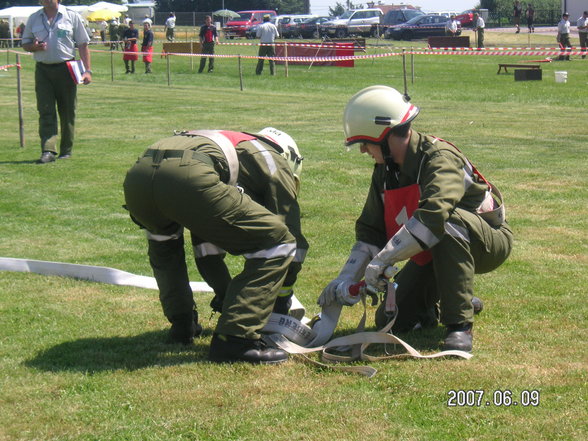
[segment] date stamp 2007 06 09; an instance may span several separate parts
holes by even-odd
[[[486,406],[509,407],[515,406],[528,407],[538,407],[540,404],[540,390],[522,390],[517,393],[507,389],[503,390],[496,390],[491,393],[481,390],[470,390],[448,390],[447,407],[481,407]]]

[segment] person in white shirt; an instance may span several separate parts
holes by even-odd
[[[446,23],[446,35],[451,36],[456,36],[456,35],[458,28],[457,20],[455,15],[451,15],[450,19]]]
[[[175,34],[175,28],[176,18],[174,13],[170,12],[169,16],[165,23],[165,27],[166,37],[168,41],[173,42],[175,37],[174,32]]]
[[[276,37],[279,37],[279,32],[275,25],[270,22],[270,15],[264,15],[263,22],[258,28],[256,34],[259,39],[260,37],[260,44],[258,56],[261,57],[275,57],[275,51],[274,42]],[[260,76],[263,70],[264,59],[260,58],[256,68],[256,74]],[[270,74],[275,76],[275,63],[273,60],[269,60]]]
[[[483,19],[478,13],[474,13],[473,18],[473,28],[474,32],[477,32],[477,47],[480,48],[484,48],[484,33],[485,23]]]
[[[586,54],[588,43],[588,11],[584,11],[582,16],[577,20],[577,26],[580,42],[580,46],[583,52],[582,57],[584,59],[586,58]]]
[[[557,40],[561,47],[562,51],[572,47],[570,41],[570,29],[569,14],[566,12],[562,14],[562,20],[558,24],[558,29]],[[570,60],[569,54],[565,55],[561,54],[558,58],[558,60]]]
[[[106,32],[108,25],[106,21],[104,20],[103,19],[100,23],[100,33],[101,41],[104,42],[106,41]]]

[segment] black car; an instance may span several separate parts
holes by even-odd
[[[303,38],[310,38],[319,39],[321,35],[320,34],[320,24],[321,24],[329,20],[329,17],[314,17],[306,20],[298,24],[296,29],[299,35]]]
[[[446,24],[448,20],[447,17],[436,15],[421,15],[423,16],[418,16],[402,24],[390,27],[386,31],[385,38],[390,39],[403,40],[420,39],[435,36],[444,36],[445,34]],[[456,35],[461,35],[461,27],[458,23],[458,30]]]
[[[371,34],[374,37],[382,36],[389,27],[407,22],[409,20],[415,17],[425,15],[425,13],[419,10],[415,9],[397,9],[393,10],[389,10],[382,18],[379,25],[373,28]]]

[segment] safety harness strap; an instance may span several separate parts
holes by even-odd
[[[194,130],[190,131],[182,132],[182,135],[191,136],[201,136],[209,139],[220,147],[226,157],[229,168],[230,175],[228,185],[236,185],[238,179],[239,163],[235,147],[231,141],[224,135],[221,132],[213,130]]]

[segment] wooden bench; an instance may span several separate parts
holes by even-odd
[[[501,74],[500,73],[503,68],[505,73],[508,73],[507,67],[522,69],[529,69],[540,70],[541,66],[538,64],[499,64],[499,68],[497,72],[497,74]]]

